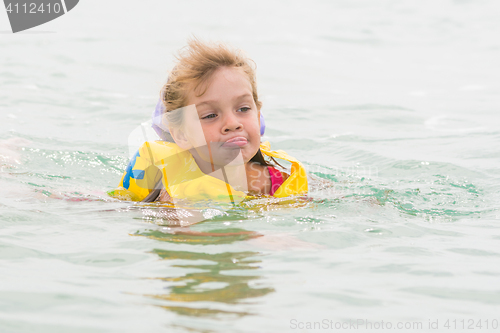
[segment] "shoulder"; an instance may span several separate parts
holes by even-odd
[[[268,168],[270,175],[276,177],[281,178],[283,182],[290,176],[288,173],[274,166],[269,166]]]
[[[180,154],[185,151],[175,144],[175,143],[163,141],[147,141],[142,144],[138,151],[138,156],[147,160],[151,162],[157,161],[171,156]]]
[[[286,181],[290,175],[288,173],[281,171],[280,172],[282,176],[283,181]]]

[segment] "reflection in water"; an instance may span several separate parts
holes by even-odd
[[[237,241],[241,241],[262,236],[262,235],[252,231],[248,231],[237,228],[228,228],[221,230],[213,230],[209,232],[199,232],[188,229],[184,230],[183,228],[178,228],[173,230],[167,230],[167,232],[163,232],[159,230],[150,230],[142,232],[137,232],[134,236],[144,236],[153,239],[166,242],[196,244],[202,245],[217,244],[229,244]]]
[[[153,250],[163,259],[168,260],[176,259],[197,261],[202,259],[204,263],[197,263],[177,265],[171,267],[194,268],[203,270],[203,272],[189,273],[184,276],[161,278],[165,281],[174,282],[175,286],[171,286],[168,294],[149,296],[158,299],[176,302],[218,302],[230,304],[234,304],[244,299],[263,296],[275,290],[271,288],[254,288],[249,285],[250,281],[260,279],[259,275],[238,275],[224,274],[224,271],[241,270],[254,270],[259,268],[256,264],[262,262],[254,258],[260,254],[256,252],[228,252],[216,254],[212,254],[183,251]],[[195,308],[180,306],[164,306],[164,308],[179,314],[194,316],[208,316],[212,317],[223,314],[243,316],[249,313],[202,308]]]
[[[213,254],[185,251],[174,251],[159,249],[151,251],[165,260],[182,260],[182,262],[171,266],[189,269],[190,273],[177,277],[159,278],[174,285],[169,287],[167,294],[149,295],[146,296],[175,303],[161,307],[178,314],[189,316],[217,318],[223,316],[244,316],[251,313],[240,311],[231,311],[213,308],[214,304],[208,309],[205,302],[217,302],[221,304],[237,304],[241,301],[246,299],[263,296],[274,291],[274,288],[255,288],[251,286],[252,282],[260,279],[260,275],[243,275],[241,270],[257,270],[261,261],[257,257],[261,255],[257,252],[228,252]],[[134,234],[158,240],[170,242],[181,242],[189,244],[225,244],[260,236],[258,234],[240,229],[226,229],[224,230],[214,230],[208,233],[199,233],[193,232],[189,233],[181,232],[170,234],[155,230],[151,230]],[[203,270],[192,273],[192,269]],[[184,306],[187,302],[195,306]]]

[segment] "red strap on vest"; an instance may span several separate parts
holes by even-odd
[[[270,176],[271,182],[271,186],[270,195],[272,196],[278,189],[283,183],[283,177],[280,171],[277,169],[273,167],[269,166],[268,169]]]

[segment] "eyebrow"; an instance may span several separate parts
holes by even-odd
[[[217,100],[207,100],[209,101],[204,101],[198,104],[195,105],[197,106],[201,106],[206,104],[211,105],[209,104],[214,104],[218,102]],[[245,93],[245,94],[235,97],[234,100],[240,100],[247,97],[251,97],[253,96],[249,93]]]

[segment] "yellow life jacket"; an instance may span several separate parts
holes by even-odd
[[[161,182],[171,198],[181,200],[185,199],[194,201],[209,200],[239,202],[248,197],[246,193],[236,190],[229,184],[219,179],[206,174],[201,171],[190,152],[182,149],[174,143],[163,141],[154,141],[144,143],[130,161],[122,177],[118,188],[107,193],[111,196],[122,200],[141,201],[148,196],[155,187]],[[283,151],[272,151],[268,141],[260,144],[260,150],[264,155],[291,162],[291,174],[275,192],[273,196],[279,198],[307,193],[308,189],[307,176],[304,168],[300,162]]]

